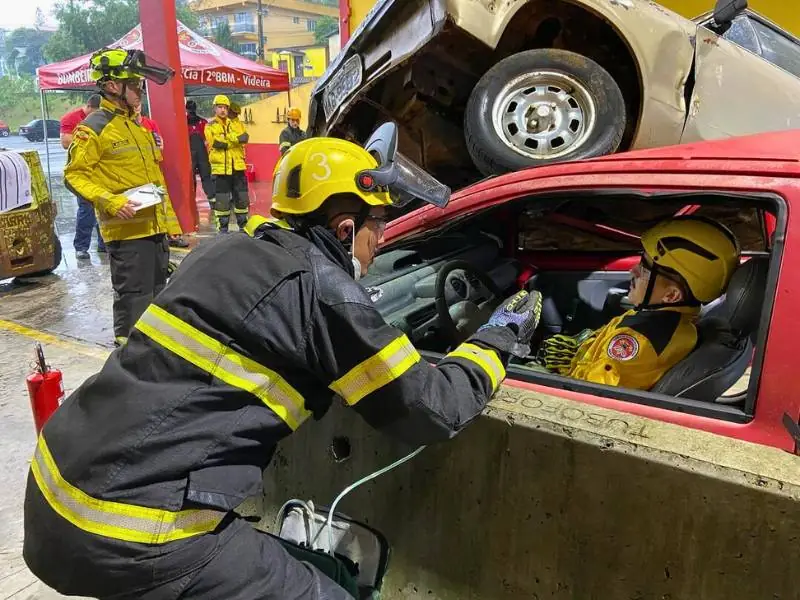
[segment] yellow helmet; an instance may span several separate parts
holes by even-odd
[[[388,190],[363,191],[356,183],[360,172],[375,170],[378,166],[377,161],[363,148],[350,142],[336,138],[319,137],[306,139],[292,146],[276,165],[273,180],[272,213],[299,215],[315,212],[332,195],[347,193],[356,195],[366,203],[375,206],[387,206],[392,204]]]
[[[236,114],[240,114],[241,112],[241,108],[239,104],[235,102],[230,102],[229,111]]]
[[[100,83],[111,79],[122,80],[139,80],[145,78],[160,85],[164,83],[174,75],[174,70],[148,58],[141,50],[127,50],[115,48],[104,48],[97,51],[90,56],[91,80]]]
[[[287,114],[287,119],[300,120],[302,115],[300,108],[292,107],[288,109]]]
[[[213,105],[216,106],[221,105],[229,107],[231,106],[231,102],[227,96],[221,94],[215,96],[213,100]]]
[[[395,123],[389,122],[377,128],[363,147],[346,140],[324,137],[306,139],[294,145],[281,158],[274,169],[272,204],[273,214],[303,215],[316,211],[330,197],[337,194],[352,194],[364,201],[367,205],[403,207],[415,198],[442,208],[449,202],[450,190],[397,151],[398,131]]]
[[[710,302],[723,294],[733,273],[739,262],[740,252],[739,244],[734,235],[727,227],[713,221],[699,217],[689,216],[669,219],[649,229],[640,237],[649,265],[655,273],[663,274],[668,277],[672,274],[680,275],[694,298],[689,300],[688,304]]]

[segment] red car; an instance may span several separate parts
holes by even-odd
[[[800,444],[800,383],[796,344],[800,338],[800,321],[795,304],[800,293],[800,269],[790,267],[800,259],[800,210],[800,130],[640,151],[526,170],[485,180],[455,193],[445,210],[427,206],[398,218],[387,227],[384,246],[362,282],[385,319],[405,332],[433,363],[486,320],[495,302],[519,288],[538,289],[545,297],[538,341],[551,334],[599,327],[621,313],[630,279],[628,271],[640,258],[639,233],[667,216],[690,213],[708,216],[730,226],[740,241],[744,260],[726,295],[704,308],[697,325],[702,339],[695,350],[646,392],[588,383],[536,370],[525,364],[510,364],[504,385],[596,405],[795,452]],[[503,402],[501,390],[493,402]]]

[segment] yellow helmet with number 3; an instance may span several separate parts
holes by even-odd
[[[272,210],[275,217],[279,214],[301,215],[315,212],[331,195],[350,194],[359,198],[368,205],[403,207],[416,198],[442,208],[449,202],[450,190],[397,151],[399,133],[396,124],[388,121],[374,131],[363,147],[339,138],[317,137],[304,140],[291,147],[277,164],[273,176]]]
[[[306,139],[295,144],[281,159],[276,166],[273,179],[272,211],[284,214],[301,215],[315,212],[330,196],[347,193],[355,195],[369,205],[378,206],[391,205],[392,201],[388,190],[363,191],[356,182],[360,172],[378,168],[378,162],[363,148],[353,143],[337,138],[318,137]]]

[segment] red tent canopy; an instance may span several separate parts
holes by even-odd
[[[194,32],[178,20],[177,25],[182,71],[187,95],[203,95],[219,93],[264,93],[285,91],[289,89],[288,73],[261,65],[218,46]],[[90,78],[89,61],[91,53],[75,58],[41,67],[37,71],[40,90],[86,91],[96,86]],[[141,25],[137,26],[109,47],[144,50]]]

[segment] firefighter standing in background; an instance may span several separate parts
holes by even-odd
[[[237,127],[229,117],[230,100],[225,95],[217,95],[214,99],[215,116],[207,125],[205,129],[205,136],[209,151],[209,157],[216,195],[214,214],[220,233],[227,233],[228,229],[232,204],[232,195],[234,187],[234,175],[236,171],[245,171],[244,152],[243,144],[247,142],[247,135],[243,130],[242,126]]]
[[[443,207],[450,194],[445,186],[420,185],[431,180],[415,166],[400,169],[396,156],[396,126],[387,123],[362,147],[343,140],[317,137],[300,143],[284,156],[276,173],[271,220],[254,215],[246,227],[248,235],[222,236],[185,258],[169,285],[143,315],[125,348],[111,355],[100,372],[74,392],[44,426],[32,464],[26,491],[24,557],[33,574],[63,594],[97,597],[198,600],[242,599],[345,600],[352,596],[313,566],[292,558],[275,538],[257,530],[234,512],[246,497],[261,493],[262,475],[278,444],[307,420],[322,418],[336,396],[378,431],[416,445],[447,441],[476,419],[504,378],[511,353],[524,353],[539,317],[542,296],[520,292],[499,306],[484,326],[435,365],[422,358],[406,335],[386,323],[356,278],[371,265],[392,204],[407,202],[410,190],[424,190],[422,199]]]
[[[91,114],[75,129],[64,172],[66,185],[72,192],[93,204],[109,254],[112,284],[114,291],[113,309],[115,345],[124,344],[134,324],[164,285],[167,277],[169,253],[167,234],[180,234],[181,230],[169,198],[164,191],[160,203],[137,210],[137,206],[123,194],[130,189],[147,184],[154,184],[164,190],[166,186],[160,166],[162,155],[152,134],[136,123],[136,109],[141,103],[144,78],[163,85],[172,75],[172,70],[155,64],[140,51],[116,49],[103,49],[93,54],[90,60],[91,74],[103,97],[99,110]]]
[[[237,222],[238,228],[243,229],[248,219],[249,209],[249,192],[246,174],[246,159],[245,162],[245,170],[234,169],[233,178],[232,201]],[[249,136],[243,123],[238,116],[241,114],[241,107],[235,102],[231,102],[229,110],[230,121],[232,130],[242,145],[243,158],[245,150],[244,147],[249,141]]]
[[[215,200],[215,191],[212,178],[205,138],[205,128],[207,124],[207,120],[197,114],[197,105],[192,99],[186,102],[187,125],[188,123],[193,178],[199,173],[202,188],[213,211]]]
[[[279,140],[279,148],[282,155],[295,144],[306,139],[306,133],[300,128],[301,112],[299,108],[290,108],[287,112],[287,120],[288,124],[286,128],[281,132]]]

